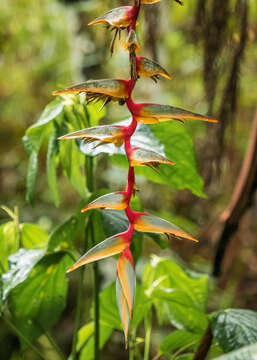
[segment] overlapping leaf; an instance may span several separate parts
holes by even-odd
[[[211,318],[212,329],[214,337],[216,338],[224,352],[228,352],[239,348],[243,346],[252,344],[257,343],[257,313],[253,311],[249,310],[237,309],[226,309],[228,310],[219,311],[213,314]]]

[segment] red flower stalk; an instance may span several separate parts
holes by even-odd
[[[138,122],[149,124],[172,120],[184,121],[186,119],[194,119],[211,122],[215,122],[218,120],[189,111],[167,105],[144,103],[135,103],[132,99],[132,92],[139,77],[151,77],[155,82],[160,76],[170,79],[170,75],[156,62],[140,56],[136,56],[136,52],[140,48],[136,38],[136,26],[141,4],[148,4],[157,2],[160,0],[134,0],[134,6],[126,6],[112,10],[88,24],[107,23],[115,29],[114,39],[111,46],[113,52],[113,44],[118,32],[123,29],[128,29],[128,36],[124,45],[129,52],[130,58],[131,80],[115,79],[93,80],[61,90],[55,92],[54,95],[61,95],[65,93],[86,93],[86,102],[103,100],[105,104],[111,100],[115,100],[122,104],[126,103],[128,109],[131,113],[132,117],[131,123],[127,126],[115,125],[104,125],[80,130],[63,136],[58,139],[70,139],[79,138],[87,142],[98,141],[97,146],[112,142],[117,146],[124,146],[129,165],[126,189],[102,196],[89,203],[82,211],[83,212],[93,209],[116,209],[125,211],[129,223],[128,230],[110,237],[93,247],[76,262],[68,271],[72,271],[85,264],[117,254],[121,254],[117,266],[116,293],[119,310],[125,337],[126,348],[128,343],[129,327],[133,312],[136,284],[136,278],[133,260],[130,249],[134,229],[141,232],[162,233],[168,236],[196,241],[196,239],[168,221],[159,218],[146,213],[133,211],[130,206],[130,201],[136,189],[134,167],[147,165],[155,169],[161,164],[175,165],[172,161],[160,154],[143,148],[132,148],[130,141],[136,129]]]

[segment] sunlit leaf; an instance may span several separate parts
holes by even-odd
[[[0,260],[1,264],[0,269],[0,274],[7,271],[8,269],[8,256],[18,251],[19,246],[19,242],[17,230],[14,222],[10,221],[0,226]]]
[[[174,260],[166,258],[161,258],[153,255],[151,262],[145,266],[142,280],[146,288],[146,295],[152,300],[157,313],[158,318],[160,322],[170,323],[177,328],[198,333],[202,333],[206,329],[208,322],[205,311],[208,291],[208,278],[206,275],[194,274],[194,276],[190,275],[179,266]]]
[[[26,249],[44,249],[47,245],[49,237],[47,233],[38,225],[37,224],[23,223],[24,224],[20,224],[20,230],[21,242],[22,246]]]
[[[77,352],[81,353],[80,354],[78,359],[83,360],[86,358],[88,360],[92,360],[95,358],[94,353],[94,324],[95,323],[91,322],[79,329],[78,335]],[[110,336],[113,330],[113,329],[107,326],[106,326],[100,322],[100,337],[99,348],[102,349],[102,348]]]
[[[19,249],[18,253],[12,254],[9,258],[9,271],[2,276],[3,284],[3,299],[6,299],[10,291],[16,287],[19,284],[26,280],[26,279],[36,263],[42,258],[45,252],[44,250],[31,250]]]
[[[65,274],[66,269],[71,265],[72,261],[69,255],[60,252],[54,254],[46,255],[40,260],[37,263],[30,272],[26,280],[22,282],[10,291],[8,298],[8,306],[16,325],[24,336],[31,341],[35,340],[43,333],[49,330],[58,320],[66,304],[66,299],[68,280]]]

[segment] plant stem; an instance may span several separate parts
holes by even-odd
[[[206,359],[206,357],[211,346],[213,337],[212,330],[210,322],[204,333],[200,343],[193,358],[193,360],[202,360]]]
[[[78,332],[80,324],[81,310],[82,298],[82,294],[84,275],[84,267],[81,267],[79,275],[79,281],[78,285],[77,296],[76,311],[74,327],[73,332],[72,350],[71,355],[71,360],[75,360],[76,358],[76,349],[78,336]]]
[[[98,265],[95,261],[93,264],[94,290],[94,360],[100,360],[100,350],[99,346],[100,340],[100,317],[99,310],[100,306],[99,301],[99,272]],[[94,170],[93,158],[89,156],[86,156],[86,162],[85,166],[87,186],[88,190],[92,193],[94,190],[94,178],[93,174]],[[90,217],[89,223],[91,239],[92,246],[96,245],[96,241],[94,232],[94,228],[92,220],[92,217]],[[90,122],[88,119],[89,125],[90,127]]]
[[[145,325],[145,339],[144,356],[144,360],[148,360],[149,359],[150,349],[151,334],[152,326],[152,315],[151,308],[150,310],[145,317],[144,323]]]
[[[45,360],[45,358],[41,352],[31,343],[29,339],[27,339],[19,329],[4,315],[2,313],[2,318],[9,328],[19,336],[19,338],[23,340],[28,346],[30,348],[41,358],[39,359]]]
[[[49,331],[48,331],[46,332],[45,333],[45,334],[50,343],[55,350],[58,355],[59,355],[60,359],[65,360],[66,360],[66,357],[57,343]]]
[[[134,360],[135,354],[135,348],[136,344],[134,343],[136,343],[135,338],[136,340],[136,329],[134,329],[131,333],[130,339],[129,354],[129,360]]]

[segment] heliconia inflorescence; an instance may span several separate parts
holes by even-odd
[[[76,262],[67,272],[73,271],[81,266],[116,254],[120,254],[117,266],[116,291],[117,301],[125,337],[126,348],[128,343],[130,321],[133,315],[133,310],[136,288],[136,278],[134,264],[130,248],[134,229],[141,232],[160,233],[174,237],[196,241],[196,239],[168,221],[146,213],[133,211],[130,207],[130,201],[136,189],[134,167],[146,165],[156,169],[161,164],[175,165],[172,159],[168,159],[164,156],[148,149],[131,147],[130,140],[137,127],[138,122],[148,124],[156,123],[173,120],[183,122],[187,119],[193,119],[211,122],[218,122],[215,119],[172,106],[149,103],[134,103],[131,96],[137,80],[141,77],[150,77],[155,81],[161,77],[171,79],[171,75],[156,62],[136,54],[140,49],[136,35],[137,18],[142,4],[153,4],[161,0],[134,0],[134,4],[130,6],[124,6],[111,10],[89,23],[89,25],[105,23],[114,29],[115,34],[111,44],[111,52],[113,52],[115,39],[121,30],[126,30],[128,34],[123,47],[129,51],[131,80],[115,79],[91,80],[84,83],[56,91],[54,95],[86,93],[86,103],[102,100],[104,106],[110,101],[116,101],[121,105],[126,104],[132,116],[131,122],[128,126],[116,125],[106,125],[93,127],[73,132],[60,137],[61,140],[78,138],[86,142],[97,142],[97,147],[107,143],[113,143],[119,147],[124,145],[129,165],[127,185],[125,190],[104,195],[96,199],[83,208],[82,213],[94,209],[109,209],[124,210],[129,222],[129,227],[125,232],[114,235],[93,247]]]

